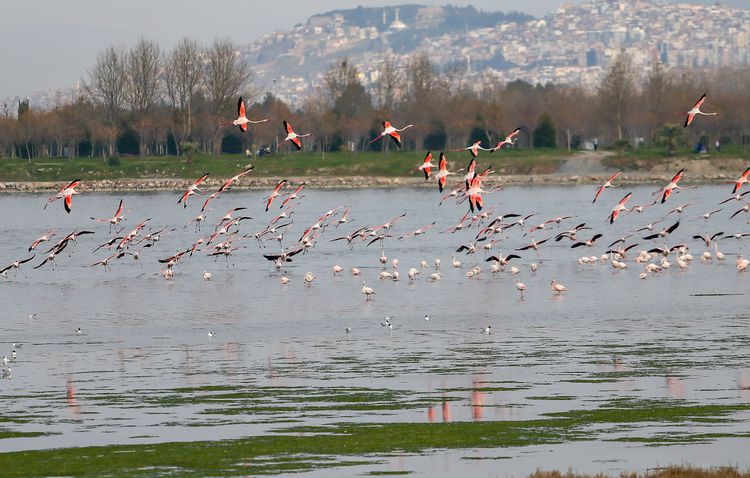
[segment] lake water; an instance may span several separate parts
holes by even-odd
[[[229,439],[281,431],[287,426],[369,423],[468,421],[521,421],[549,417],[550,413],[598,409],[616,403],[737,406],[714,421],[635,420],[626,426],[602,423],[585,429],[590,439],[518,447],[455,449],[383,456],[378,464],[307,472],[318,476],[345,476],[372,471],[408,471],[431,476],[524,474],[541,467],[590,472],[646,469],[671,464],[750,466],[750,361],[749,274],[738,273],[734,260],[749,244],[733,239],[718,241],[727,260],[702,263],[699,256],[706,248],[692,234],[750,232],[745,214],[728,219],[743,203],[732,202],[708,221],[694,219],[727,197],[732,186],[704,186],[672,196],[667,203],[620,217],[613,226],[604,221],[624,192],[634,191],[630,205],[651,202],[652,186],[610,189],[592,206],[593,187],[514,187],[485,196],[485,205],[496,213],[538,213],[525,227],[565,214],[577,217],[534,234],[538,240],[583,222],[605,235],[594,248],[570,249],[570,242],[549,243],[513,262],[527,288],[522,302],[509,269],[493,275],[480,250],[475,257],[455,253],[464,266],[452,268],[453,250],[473,239],[479,228],[438,234],[461,219],[468,206],[444,203],[436,190],[308,190],[296,209],[285,243],[289,247],[322,213],[341,204],[351,208],[353,223],[326,229],[314,248],[287,265],[288,286],[281,286],[278,273],[260,254],[279,250],[274,240],[261,249],[255,239],[240,241],[232,259],[215,261],[201,252],[178,263],[172,281],[160,277],[158,260],[188,247],[231,207],[244,206],[251,220],[240,223],[240,233],[251,234],[263,228],[274,215],[263,212],[263,192],[231,192],[216,200],[201,233],[182,227],[198,214],[203,198],[191,198],[187,210],[177,205],[177,193],[82,194],[73,198],[73,213],[65,214],[59,201],[43,211],[46,195],[0,195],[0,221],[3,225],[0,263],[27,257],[27,245],[50,228],[59,228],[58,237],[76,228],[95,230],[58,257],[55,268],[32,269],[42,254],[0,283],[0,355],[10,356],[11,342],[23,342],[12,365],[12,378],[0,381],[3,405],[0,419],[24,417],[1,425],[0,431],[42,432],[41,436],[0,439],[0,451],[98,445]],[[642,268],[628,256],[629,270],[616,271],[607,263],[578,265],[580,255],[601,255],[611,241],[658,218],[683,203],[696,203],[656,226],[658,230],[682,218],[669,243],[687,242],[695,259],[686,271],[673,267],[640,281]],[[178,227],[141,253],[142,270],[129,256],[111,263],[111,271],[86,266],[109,255],[108,251],[90,252],[109,237],[108,226],[88,219],[111,216],[122,196],[128,214],[124,233],[149,216],[152,228]],[[407,214],[391,231],[397,236],[437,221],[426,235],[401,240],[386,238],[384,254],[399,261],[400,282],[380,280],[379,246],[328,241],[363,226],[380,224],[403,212]],[[493,252],[507,254],[530,241],[517,226],[504,232]],[[412,285],[405,274],[424,259],[430,264]],[[444,279],[434,284],[426,279],[440,257]],[[552,278],[566,285],[569,291],[558,298],[549,288]],[[377,292],[369,303],[360,292],[362,279]],[[352,406],[351,391],[361,392],[370,406]],[[211,400],[213,392],[238,391],[236,398]],[[477,279],[465,277],[474,262],[483,268]],[[647,247],[641,232],[628,241],[642,243],[633,252]],[[302,285],[307,271],[317,275],[311,286]],[[340,278],[330,273],[334,263],[345,268]],[[385,315],[392,316],[393,329],[380,325]],[[361,268],[362,277],[351,277],[353,266]],[[203,271],[212,272],[212,281],[202,280]],[[491,335],[479,332],[491,324]]]

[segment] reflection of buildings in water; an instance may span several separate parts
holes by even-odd
[[[750,403],[750,369],[740,369],[737,382],[740,398],[747,403]]]

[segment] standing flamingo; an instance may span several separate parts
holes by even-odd
[[[384,121],[382,124],[384,131],[380,133],[377,137],[367,144],[371,144],[376,141],[386,136],[390,136],[396,145],[400,148],[401,146],[401,137],[398,133],[402,132],[407,129],[412,127],[415,125],[410,124],[400,129],[393,127],[388,121]]]

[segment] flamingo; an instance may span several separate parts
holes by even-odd
[[[589,247],[589,248],[594,246],[595,241],[601,237],[602,237],[602,234],[595,234],[592,238],[587,240],[583,242],[577,242],[572,245],[571,244],[571,248],[577,248],[583,246]]]
[[[532,249],[538,251],[539,247],[543,244],[549,240],[549,238],[541,240],[542,241],[537,241],[532,237],[532,242],[529,244],[525,246],[516,249],[516,251],[522,251]]]
[[[40,244],[48,241],[55,235],[56,231],[57,230],[50,230],[45,233],[45,234],[34,241],[32,243],[28,248],[28,252],[32,252],[31,251],[36,249],[39,245]]]
[[[65,186],[54,196],[48,198],[48,202],[43,209],[46,209],[47,205],[60,199],[64,199],[64,207],[67,213],[71,213],[72,203],[72,196],[80,193],[74,189],[80,185],[80,178],[72,181]]]
[[[633,209],[627,209],[625,205],[630,198],[632,194],[632,192],[625,195],[613,209],[609,217],[609,224],[613,224],[619,215],[623,211],[629,212]]]
[[[513,131],[506,136],[504,140],[497,143],[495,147],[490,148],[489,152],[492,153],[497,150],[501,150],[503,146],[507,145],[508,147],[513,146],[518,139],[517,137],[520,133],[522,128],[518,127]]]
[[[449,172],[447,169],[447,159],[444,153],[441,151],[439,162],[439,170],[435,177],[438,183],[439,191],[441,194],[445,187],[447,176],[456,173]]]
[[[246,116],[246,110],[244,101],[242,97],[239,97],[238,104],[238,118],[233,121],[232,124],[238,126],[242,132],[247,132],[248,124],[255,124],[267,122],[270,120],[266,119],[257,121],[253,121],[249,120]]]
[[[711,218],[711,216],[723,210],[723,208],[721,208],[708,212],[707,212],[699,216],[692,220],[695,220],[700,219],[704,219],[704,221],[706,221]]]
[[[721,205],[729,202],[734,200],[739,201],[741,201],[744,196],[748,194],[750,194],[750,191],[746,191],[743,193],[739,193],[727,199],[720,202],[719,205]]]
[[[265,210],[267,213],[274,199],[278,196],[279,196],[279,191],[284,185],[287,181],[286,179],[282,179],[276,186],[269,197],[267,199]]]
[[[371,144],[376,141],[386,136],[390,136],[396,145],[400,148],[401,146],[401,138],[398,133],[402,132],[407,129],[412,127],[415,125],[410,124],[400,129],[393,127],[389,121],[383,121],[382,124],[384,131],[380,133],[377,137],[367,144]]]
[[[680,221],[675,222],[675,223],[659,232],[644,237],[643,240],[651,240],[659,238],[663,238],[670,234],[679,227]]]
[[[5,278],[8,271],[12,269],[19,270],[21,265],[26,263],[32,260],[35,256],[34,254],[30,257],[25,259],[17,260],[8,265],[1,270],[0,269],[0,274]]]
[[[201,212],[204,212],[207,208],[209,202],[216,198],[220,195],[220,191],[216,191],[209,195],[205,201],[201,209]]]
[[[482,176],[476,175],[472,180],[467,190],[466,194],[469,199],[470,211],[474,212],[475,208],[481,212],[483,205],[482,193],[486,191],[481,189],[481,182]]]
[[[559,283],[555,280],[553,279],[551,282],[551,287],[554,292],[558,295],[560,295],[564,292],[568,290],[565,286]]]
[[[121,214],[123,210],[123,201],[121,198],[118,208],[116,212],[112,218],[99,219],[92,217],[90,218],[97,222],[105,222],[109,223],[110,227],[110,233],[113,226],[117,226],[124,218]]]
[[[665,187],[653,194],[657,196],[653,204],[657,203],[661,197],[661,203],[664,203],[669,198],[673,191],[678,191],[682,189],[694,189],[695,186],[688,188],[681,188],[678,184],[682,177],[684,173],[685,169],[684,168],[679,171]]]
[[[217,193],[219,194],[224,192],[231,188],[232,185],[240,179],[251,172],[254,168],[253,166],[249,166],[241,172],[230,178],[218,189]],[[208,199],[206,203],[207,205]],[[205,209],[205,203],[204,206]]]
[[[746,203],[744,206],[735,212],[730,216],[730,219],[734,218],[734,217],[743,212],[747,214],[750,213],[750,203]],[[748,222],[750,223],[750,219]]]
[[[750,183],[750,179],[749,181],[748,177],[750,174],[750,168],[749,166],[737,180],[735,183],[732,194],[736,194],[739,191],[743,184],[748,183]]]
[[[423,172],[425,176],[425,181],[429,180],[431,173],[431,169],[437,167],[431,163],[432,157],[432,152],[428,151],[422,163],[417,169]]]
[[[705,236],[699,235],[693,235],[692,238],[695,239],[700,240],[704,242],[707,248],[710,248],[711,243],[715,241],[715,239],[721,237],[723,234],[723,232],[718,232],[709,237],[707,233]]]
[[[510,255],[503,257],[501,253],[499,256],[491,256],[484,261],[489,262],[495,262],[499,264],[501,268],[506,266],[512,259],[521,259],[521,257],[517,255],[513,254],[508,254]]]
[[[184,208],[188,207],[187,206],[187,202],[188,198],[192,195],[197,194],[196,191],[201,194],[205,193],[197,187],[198,185],[205,181],[208,177],[210,173],[207,172],[193,183],[188,188],[178,201],[177,204],[183,203]]]
[[[706,113],[700,110],[700,108],[706,100],[706,94],[703,94],[699,100],[695,104],[690,111],[687,112],[687,116],[685,121],[684,128],[687,128],[693,121],[696,115],[714,116],[719,114],[717,113]]]
[[[472,158],[477,158],[479,150],[490,152],[493,150],[491,149],[486,149],[481,146],[481,139],[473,142],[469,147],[452,150],[450,150],[455,152],[464,151],[470,151]]]
[[[302,148],[302,145],[300,139],[306,137],[311,136],[311,133],[305,134],[300,135],[294,132],[292,125],[285,120],[283,120],[283,124],[284,128],[287,133],[287,135],[283,141],[291,141],[299,152]]]
[[[351,208],[347,208],[344,212],[342,216],[337,220],[335,226],[338,227],[339,225],[349,223],[353,221],[354,220],[349,220],[347,217],[349,213]]]
[[[525,284],[521,282],[516,278],[515,282],[515,286],[516,288],[520,293],[520,300],[523,301],[524,299],[524,292],[526,288]]]
[[[307,183],[303,182],[281,203],[280,208],[282,209],[291,201],[295,199],[300,199],[304,197],[304,195],[300,196],[299,197],[299,193],[306,184]]]
[[[366,301],[369,301],[371,298],[371,296],[375,295],[375,291],[371,288],[366,286],[366,282],[364,281],[362,282],[362,286],[361,293],[366,296]]]
[[[595,203],[601,194],[605,189],[614,187],[612,181],[616,179],[624,170],[619,170],[610,176],[608,180],[602,185],[597,189],[595,196],[592,203]]]

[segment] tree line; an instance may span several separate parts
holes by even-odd
[[[361,72],[345,58],[331,64],[316,88],[294,107],[255,85],[253,70],[230,40],[218,40],[207,47],[186,38],[166,53],[153,41],[142,39],[130,50],[113,46],[100,53],[84,79],[81,91],[72,102],[37,111],[25,101],[0,108],[0,156],[29,158],[41,156],[59,157],[137,155],[191,155],[198,151],[215,155],[267,147],[271,150],[289,148],[283,144],[282,118],[290,122],[298,133],[313,133],[303,143],[306,150],[315,152],[385,150],[395,147],[386,141],[368,144],[380,132],[383,119],[396,125],[415,124],[403,138],[403,149],[419,151],[461,148],[479,139],[489,147],[518,126],[523,127],[516,148],[579,148],[583,141],[596,138],[601,146],[631,147],[664,145],[670,149],[703,138],[747,146],[750,142],[750,69],[669,71],[657,65],[645,76],[634,71],[626,54],[619,56],[596,90],[556,84],[534,85],[521,81],[502,83],[488,76],[478,80],[459,65],[441,69],[424,56],[413,56],[403,69],[392,56],[381,59],[374,83],[364,86]],[[245,96],[250,119],[271,118],[270,122],[252,126],[246,134],[226,125],[235,118],[237,97]],[[686,131],[681,128],[685,113],[703,92],[709,95],[703,110],[720,112],[719,116],[698,121]]]

